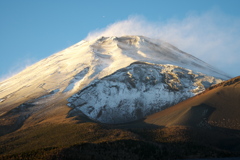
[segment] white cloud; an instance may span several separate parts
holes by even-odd
[[[172,19],[166,22],[151,22],[147,21],[144,17],[138,16],[130,16],[128,19],[116,22],[110,25],[103,29],[94,31],[88,34],[87,38],[85,39],[90,40],[100,36],[112,36],[135,35],[141,35],[149,37],[161,39],[170,43],[176,46],[180,49],[193,55],[222,70],[231,75],[236,76],[240,74],[240,71],[236,68],[239,68],[240,54],[239,52],[240,48],[240,17],[232,17],[225,14],[218,10],[212,10],[202,14],[198,14],[194,13],[190,14],[183,19]]]

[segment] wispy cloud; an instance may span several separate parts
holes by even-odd
[[[8,69],[7,73],[0,77],[0,82],[1,82],[17,74],[29,66],[36,62],[36,60],[32,58],[27,58],[29,59],[22,59],[20,60],[19,58],[19,61],[13,65],[10,69]]]
[[[135,35],[141,35],[149,37],[156,38],[166,41],[176,46],[180,49],[193,55],[222,70],[230,74],[231,75],[236,76],[240,74],[240,71],[238,71],[240,58],[240,17],[232,17],[227,15],[216,9],[200,14],[194,13],[189,14],[185,18],[181,19],[173,19],[163,22],[151,22],[147,20],[141,16],[130,16],[128,19],[116,22],[102,29],[90,32],[86,38],[88,40],[90,40],[100,36],[112,36]]]

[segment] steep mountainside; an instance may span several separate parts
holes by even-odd
[[[206,88],[230,77],[212,67],[204,62],[186,53],[167,43],[141,36],[125,36],[123,37],[103,37],[93,41],[82,41],[31,66],[20,73],[7,80],[0,83],[0,116],[6,117],[12,117],[13,113],[18,115],[15,121],[20,123],[35,113],[47,107],[56,105],[61,100],[68,99],[69,106],[73,108],[69,115],[81,115],[83,113],[91,119],[106,123],[119,123],[126,122],[138,119],[184,100],[204,90]]]

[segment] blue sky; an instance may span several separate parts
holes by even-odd
[[[240,4],[240,0],[138,0],[123,0],[119,1],[101,0],[90,0],[86,1],[78,0],[43,0],[39,1],[35,0],[0,0],[0,81],[20,71],[26,67],[36,62],[68,47],[86,38],[91,38],[95,36],[104,35],[139,34],[164,40],[176,46],[180,49],[189,53],[226,72],[232,76],[236,76],[240,75],[240,68],[238,64],[240,60],[240,12],[239,8]]]

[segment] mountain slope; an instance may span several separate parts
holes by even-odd
[[[205,88],[229,78],[228,76],[200,60],[186,53],[167,43],[141,36],[124,36],[122,37],[104,37],[91,41],[82,41],[33,65],[16,75],[7,80],[0,83],[0,115],[4,120],[8,117],[15,117],[8,123],[4,122],[4,126],[14,126],[14,124],[22,124],[22,122],[39,112],[43,112],[42,115],[51,114],[44,110],[49,109],[49,112],[53,110],[57,112],[53,107],[61,101],[68,99],[68,105],[74,109],[69,114],[75,116],[84,114],[94,120],[106,123],[121,123],[139,119],[145,116],[161,110],[179,102],[205,90]],[[91,95],[88,97],[88,90],[91,89]],[[81,96],[85,97],[85,101],[81,101]],[[120,75],[120,83],[113,82],[118,80]],[[67,104],[66,100],[62,105]],[[86,99],[91,96],[91,100]],[[161,101],[162,105],[155,105],[160,103]],[[147,101],[142,102],[143,98]],[[112,114],[112,117],[106,116]],[[130,106],[130,111],[127,106]],[[124,95],[123,99],[120,98]]]
[[[195,126],[203,124],[210,126],[232,129],[240,130],[240,119],[239,115],[240,111],[240,77],[236,77],[234,78],[223,82],[208,89],[204,92],[183,102],[169,108],[163,111],[154,114],[146,118],[145,122],[153,124],[162,126],[179,125],[186,125]]]
[[[140,36],[127,36],[123,37],[105,37],[92,41],[82,41],[29,67],[17,75],[5,81],[0,83],[0,93],[1,105],[0,116],[4,119],[15,116],[13,124],[9,123],[9,125],[20,124],[36,112],[49,106],[53,106],[60,100],[68,98],[69,106],[73,108],[69,115],[78,115],[83,113],[92,119],[106,123],[121,123],[136,120],[145,116],[161,110],[188,98],[202,91],[213,84],[219,83],[223,79],[227,79],[228,77],[214,68],[198,59],[188,54],[183,52],[171,45],[161,41],[155,40]],[[118,84],[119,75],[122,78]],[[89,88],[92,94],[89,96]],[[86,97],[90,97],[89,101]],[[163,105],[155,105],[158,103]]]

